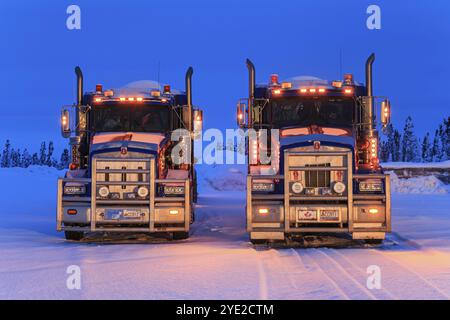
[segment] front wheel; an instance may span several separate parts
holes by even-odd
[[[189,232],[173,232],[173,240],[183,240],[189,238]]]
[[[82,240],[84,236],[84,232],[80,231],[65,231],[65,236],[66,240],[69,240],[78,241]]]

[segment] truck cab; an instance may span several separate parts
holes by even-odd
[[[63,107],[61,115],[62,135],[70,139],[71,153],[71,165],[63,178],[58,179],[57,216],[57,231],[64,231],[68,240],[80,240],[88,234],[101,233],[166,233],[177,239],[188,238],[190,225],[194,220],[194,203],[197,197],[196,177],[193,160],[193,146],[194,130],[201,130],[202,112],[192,106],[191,81],[193,69],[189,68],[186,74],[186,91],[173,90],[169,85],[162,86],[156,81],[137,81],[120,88],[104,89],[102,85],[96,85],[95,90],[83,93],[83,75],[79,66],[75,70],[77,77],[77,101],[75,105]],[[183,157],[189,161],[180,161],[174,158],[174,149],[180,144],[190,145]],[[173,134],[180,130],[183,134]]]
[[[383,172],[378,160],[378,149],[379,139],[375,114],[376,105],[381,107],[381,124],[384,128],[389,123],[390,103],[386,98],[372,96],[372,66],[375,56],[371,55],[366,63],[366,85],[356,82],[350,74],[345,75],[343,80],[331,81],[302,76],[280,81],[277,75],[271,75],[268,83],[255,85],[255,66],[247,59],[249,74],[249,97],[239,101],[237,108],[238,125],[249,130],[247,137],[248,170],[247,183],[247,229],[253,242],[265,242],[318,233],[350,233],[354,239],[360,239],[370,242],[380,242],[391,229],[390,184],[388,175]]]

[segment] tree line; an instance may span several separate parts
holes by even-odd
[[[54,145],[52,141],[47,143],[42,141],[39,152],[31,153],[26,148],[22,150],[18,148],[13,148],[9,140],[6,140],[2,153],[0,155],[0,167],[6,168],[15,167],[19,167],[26,168],[32,165],[46,166],[61,169],[68,168],[70,162],[69,149],[64,149],[58,160],[54,154]]]
[[[380,144],[380,160],[383,162],[393,161],[391,162],[436,162],[450,160],[450,117],[443,120],[435,131],[432,138],[428,131],[422,139],[418,138],[414,132],[414,126],[412,118],[408,116],[405,122],[402,133],[391,124],[386,127],[386,138]]]

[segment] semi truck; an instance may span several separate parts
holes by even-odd
[[[355,81],[352,74],[345,74],[342,80],[329,81],[314,77],[299,76],[280,81],[278,75],[272,74],[268,83],[255,85],[255,65],[247,58],[247,66],[249,74],[249,97],[239,100],[237,107],[237,121],[240,128],[253,132],[246,135],[245,150],[248,162],[248,172],[246,184],[246,212],[247,230],[253,243],[284,241],[313,234],[350,234],[352,238],[371,243],[381,243],[391,230],[391,203],[389,174],[384,173],[378,158],[380,128],[384,130],[390,121],[391,105],[387,98],[373,95],[372,67],[375,57],[373,53],[366,61],[365,73],[366,81],[365,85]],[[378,108],[381,112],[379,122],[375,115]]]
[[[188,239],[190,226],[194,219],[194,204],[197,198],[197,183],[194,165],[193,146],[194,133],[201,130],[203,117],[201,109],[194,109],[192,102],[192,66],[187,70],[185,78],[185,92],[172,89],[170,85],[161,86],[157,81],[137,81],[120,88],[104,89],[102,85],[96,85],[95,90],[83,93],[83,75],[80,68],[76,66],[75,71],[77,79],[77,100],[75,104],[63,107],[61,114],[61,128],[63,137],[69,138],[71,154],[71,163],[64,177],[58,179],[57,198],[57,231],[64,231],[67,240],[81,240],[88,235],[98,235],[139,233],[169,236],[174,239]],[[180,161],[172,156],[178,153],[184,159],[189,161]],[[178,145],[183,143],[185,147],[176,152]],[[173,134],[180,130],[186,134],[177,134],[175,140]]]

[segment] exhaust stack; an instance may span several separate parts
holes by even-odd
[[[247,58],[246,62],[249,74],[249,98],[251,102],[252,102],[254,98],[255,88],[255,69],[254,65],[249,58],[248,60]]]
[[[373,117],[374,113],[373,96],[373,90],[372,67],[373,63],[375,60],[375,55],[373,52],[368,58],[366,62],[365,72],[366,74],[366,81],[367,97],[367,102],[365,105],[366,110],[364,110],[364,117],[363,121],[367,124],[367,130],[371,133],[373,129],[373,122],[374,118]]]
[[[193,130],[193,124],[192,117],[193,119],[192,94],[192,82],[193,68],[189,67],[186,73],[185,80],[185,88],[187,101],[188,111],[188,130],[191,131]]]

